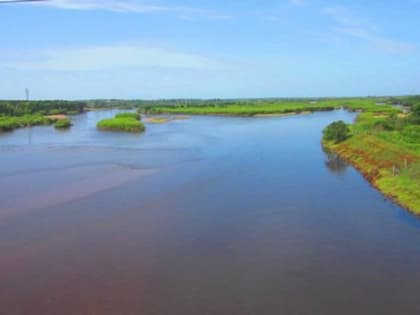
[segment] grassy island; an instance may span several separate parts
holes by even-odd
[[[115,118],[130,118],[134,119],[139,120],[141,119],[141,115],[139,113],[135,112],[123,112],[115,115]]]
[[[71,120],[67,118],[63,118],[65,119],[58,119],[55,124],[55,128],[58,129],[67,129],[71,127],[72,125]]]
[[[336,153],[356,167],[372,185],[394,200],[414,213],[420,215],[420,105],[412,107],[410,113],[405,114],[365,112],[359,115],[354,124],[349,127],[350,133],[348,137],[332,139],[327,137],[325,131],[323,143],[326,148]],[[332,124],[326,129],[331,128]]]
[[[97,128],[101,130],[108,131],[112,131],[131,132],[135,133],[144,132],[145,128],[144,124],[140,120],[140,115],[136,113],[129,112],[127,113],[121,113],[117,114],[114,118],[106,119],[102,120],[97,123]]]

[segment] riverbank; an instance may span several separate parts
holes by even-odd
[[[53,124],[60,120],[68,119],[68,115],[75,115],[83,113],[85,110],[86,105],[84,102],[74,101],[64,101],[60,100],[52,101],[16,101],[0,100],[0,132],[8,132],[18,128]]]
[[[337,143],[330,141],[323,141],[323,144],[326,149],[336,153],[342,158],[351,164],[362,173],[365,178],[376,188],[388,197],[417,215],[420,215],[420,144],[414,132],[408,132],[406,131],[416,130],[417,126],[411,125],[407,125],[396,130],[384,130],[379,127],[392,118],[388,117],[376,118],[364,112],[358,119],[352,127],[352,136],[343,142]],[[403,118],[393,118],[397,124],[402,124]]]
[[[159,106],[159,105],[147,107],[143,111],[148,114],[167,114],[206,115],[250,117],[261,117],[277,115],[290,115],[303,114],[322,111],[330,111],[342,108],[352,111],[391,112],[397,111],[390,103],[379,105],[377,99],[361,98],[356,98],[352,99],[311,100],[309,99],[297,101],[275,101],[265,100],[257,101],[235,102],[224,104],[214,103],[210,102],[198,105],[192,104],[185,104],[169,106],[167,105]]]

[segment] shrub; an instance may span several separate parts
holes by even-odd
[[[407,126],[403,129],[402,133],[403,139],[407,142],[411,143],[415,143],[420,144],[420,126],[418,125],[410,125],[412,126]]]
[[[71,127],[72,125],[70,119],[66,118],[64,119],[60,119],[56,121],[55,126],[56,129],[66,129]]]
[[[141,132],[145,130],[145,126],[138,120],[131,118],[112,118],[110,119],[105,119],[98,122],[97,127],[97,128],[101,130],[112,131],[135,132]]]
[[[347,139],[350,135],[350,130],[348,126],[342,121],[341,120],[332,123],[323,130],[323,139],[329,141],[333,141],[337,143],[341,142]]]
[[[391,121],[387,120],[379,120],[374,123],[374,128],[375,130],[384,131],[391,131],[395,129],[395,126]]]

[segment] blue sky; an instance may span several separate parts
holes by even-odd
[[[320,0],[158,0],[154,1],[130,0],[52,0],[30,4],[0,4],[0,99],[18,99],[24,97],[25,88],[29,87],[32,99],[139,98],[147,99],[166,98],[202,98],[350,96],[415,94],[420,92],[420,0],[397,1],[393,0],[348,1]]]

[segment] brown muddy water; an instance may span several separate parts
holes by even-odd
[[[351,121],[355,115],[341,111],[289,117],[255,118],[196,117],[160,125],[149,125],[146,133],[138,135],[97,132],[95,122],[114,113],[110,111],[89,113],[74,118],[75,126],[68,132],[57,131],[50,127],[23,129],[0,136],[0,314],[85,315],[137,315],[274,314],[325,315],[420,314],[420,220],[386,199],[369,185],[354,169],[337,160],[330,160],[320,147],[321,129],[330,122],[339,119]]]

